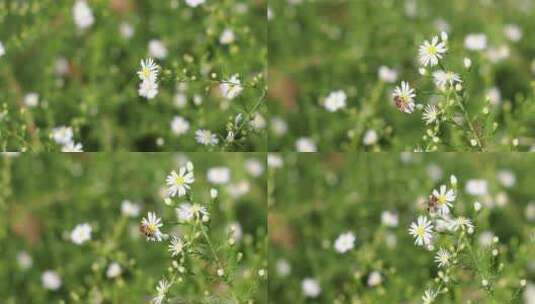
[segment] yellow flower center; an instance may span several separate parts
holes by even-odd
[[[148,78],[150,75],[150,69],[146,68],[143,68],[142,71],[143,78]]]
[[[185,182],[185,181],[184,177],[180,176],[177,176],[175,179],[175,184],[180,186],[184,184]]]
[[[435,46],[431,45],[427,47],[427,53],[430,55],[435,55],[437,52],[437,48]]]
[[[150,223],[146,226],[146,230],[151,234],[154,234],[156,232],[157,228],[155,224],[151,223]]]
[[[437,203],[441,205],[445,204],[447,200],[446,201],[446,196],[444,195],[439,195],[437,198]]]
[[[416,235],[422,237],[424,236],[425,232],[425,230],[423,226],[418,226],[415,230]]]

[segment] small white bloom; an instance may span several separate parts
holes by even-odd
[[[155,213],[151,212],[148,212],[148,216],[147,218],[143,217],[140,228],[141,228],[141,230],[149,241],[162,241],[163,234],[161,233],[160,229],[163,225],[162,221],[161,223],[161,218],[158,218]]]
[[[445,185],[441,185],[440,187],[440,191],[434,190],[433,190],[432,194],[435,199],[436,199],[437,207],[440,214],[448,214],[449,212],[449,208],[452,207],[452,203],[456,198],[455,192],[451,189],[448,190],[446,186]]]
[[[219,141],[216,135],[211,132],[211,131],[204,129],[200,129],[195,132],[195,137],[197,142],[200,144],[208,146],[213,146],[217,145]]]
[[[288,130],[288,126],[285,120],[279,117],[274,117],[271,119],[271,123],[270,125],[271,129],[275,135],[280,136],[282,136],[286,134]]]
[[[315,298],[319,296],[321,292],[321,288],[317,280],[310,278],[305,278],[302,282],[301,286],[302,288],[303,296],[311,298]]]
[[[382,282],[382,277],[379,271],[373,271],[368,277],[367,281],[367,285],[370,287],[374,287],[380,285]]]
[[[156,82],[148,80],[144,80],[140,85],[138,92],[139,95],[147,99],[153,99],[158,93],[158,85]]]
[[[167,292],[171,285],[167,280],[163,279],[158,282],[157,288],[156,286],[157,294],[151,301],[151,303],[156,304],[162,304],[165,299]]]
[[[76,143],[72,141],[67,143],[62,147],[61,151],[64,152],[70,153],[79,152],[83,152],[83,145],[80,143]]]
[[[70,237],[71,241],[75,244],[80,245],[90,240],[91,238],[92,227],[87,223],[83,223],[76,226],[72,232],[71,231]]]
[[[469,194],[476,196],[482,196],[488,194],[488,187],[487,182],[486,180],[478,179],[470,179],[472,180],[468,180],[465,186],[465,191]]]
[[[33,260],[31,256],[26,251],[22,251],[17,254],[17,262],[20,268],[24,270],[29,269],[33,264]]]
[[[350,250],[354,248],[354,243],[356,239],[353,233],[351,232],[347,232],[340,235],[339,235],[335,242],[334,246],[337,252],[340,253],[345,253]]]
[[[166,178],[166,183],[168,187],[167,195],[170,197],[178,196],[179,197],[186,195],[187,191],[190,189],[190,185],[195,181],[193,172],[186,167],[182,167],[178,170],[178,174],[174,169]]]
[[[381,66],[378,71],[378,75],[379,79],[387,83],[395,83],[397,80],[398,76],[398,72],[394,69],[390,69],[389,67],[385,66]]]
[[[449,71],[438,70],[433,73],[433,77],[435,85],[439,88],[442,89],[449,87],[453,87],[456,85],[454,84],[462,83],[462,81],[459,74]]]
[[[477,33],[479,34],[470,34],[466,36],[464,43],[465,48],[469,50],[475,51],[479,51],[483,50],[487,48],[487,38],[485,34],[481,34]]]
[[[481,210],[482,207],[481,203],[476,201],[475,203],[474,201],[474,209],[476,212]]]
[[[381,215],[381,223],[386,226],[389,227],[397,227],[399,222],[398,218],[398,214],[395,212],[387,211],[383,211]]]
[[[446,249],[442,248],[440,248],[437,253],[435,257],[435,261],[438,265],[438,267],[447,267],[450,263],[450,254]]]
[[[317,150],[316,146],[313,140],[307,137],[302,137],[298,139],[295,144],[296,146],[296,150],[299,152],[316,152]]]
[[[107,266],[106,275],[109,279],[115,278],[121,275],[122,271],[122,269],[119,263],[115,262],[113,262]]]
[[[202,4],[204,4],[206,0],[185,0],[186,4],[191,7],[195,7],[194,8]]]
[[[340,90],[336,91],[334,91],[329,94],[326,98],[324,102],[324,107],[330,112],[335,112],[339,110],[340,109],[345,108],[346,104],[346,101],[347,97],[344,91]]]
[[[71,127],[61,126],[53,129],[52,128],[52,133],[51,135],[53,140],[57,143],[63,145],[65,145],[73,141],[73,130]]]
[[[250,175],[254,177],[258,177],[262,175],[264,171],[264,164],[259,161],[256,159],[247,159],[245,162],[245,166],[246,170]]]
[[[238,74],[236,74],[232,76],[227,80],[222,82],[219,87],[221,92],[221,93],[225,99],[230,100],[234,99],[235,98],[240,95],[243,90],[243,85],[242,87],[241,82]]]
[[[210,196],[212,199],[216,199],[218,196],[218,190],[214,188],[210,189]]]
[[[219,38],[219,42],[223,45],[227,45],[232,43],[236,40],[234,32],[230,29],[225,29],[221,34]]]
[[[137,73],[140,79],[144,81],[156,82],[159,71],[159,66],[155,63],[153,59],[149,57],[149,58],[140,61],[141,68]]]
[[[2,42],[0,42],[0,57],[4,56],[6,52],[5,53],[5,48]]]
[[[419,57],[420,63],[424,66],[436,66],[441,58],[442,60],[443,54],[448,50],[444,41],[439,42],[439,38],[436,36],[433,37],[431,42],[427,41],[427,40],[420,46],[419,51]]]
[[[279,259],[276,264],[276,266],[277,272],[280,277],[284,277],[288,276],[291,272],[291,266],[286,260],[280,259]]]
[[[48,271],[43,272],[41,278],[42,284],[45,289],[53,290],[57,290],[61,287],[62,283],[61,279],[57,273],[57,272],[50,270],[46,270]]]
[[[90,7],[88,5],[85,0],[77,0],[74,5],[73,10],[73,15],[74,21],[76,25],[79,29],[85,29],[91,26],[94,22],[94,17]]]
[[[397,108],[401,111],[408,114],[413,113],[415,105],[414,98],[416,95],[413,88],[412,89],[406,81],[401,81],[401,86],[394,89],[393,96],[394,101]]]
[[[149,48],[149,55],[152,57],[160,59],[164,59],[168,56],[168,51],[165,45],[162,41],[155,39],[149,41],[148,50]]]
[[[433,122],[437,121],[439,113],[438,108],[434,105],[429,105],[428,103],[424,109],[424,114],[423,112],[422,117],[426,125],[432,124]]]
[[[514,186],[516,182],[516,178],[513,172],[509,170],[500,170],[498,173],[498,179],[501,184],[505,187],[508,188],[510,188]]]
[[[190,127],[190,126],[189,122],[185,119],[179,116],[175,116],[171,122],[171,129],[174,134],[178,136],[187,133]]]
[[[220,185],[228,183],[230,180],[230,169],[227,167],[213,167],[208,169],[207,174],[207,178],[208,182],[209,182],[216,185]]]
[[[464,65],[464,66],[466,69],[470,69],[472,65],[472,60],[469,58],[465,57],[463,61]]]
[[[121,211],[122,215],[129,217],[136,217],[139,215],[140,211],[140,205],[136,203],[134,203],[128,200],[124,200],[121,204]]]
[[[171,254],[173,257],[177,256],[182,253],[184,246],[184,245],[183,241],[179,238],[175,236],[173,236],[168,247],[170,247],[168,249]]]
[[[422,295],[422,300],[423,304],[430,304],[434,302],[437,296],[437,292],[432,289],[428,289],[426,290],[425,291],[423,297]]]
[[[36,107],[39,103],[39,96],[37,93],[33,92],[31,93],[29,93],[24,96],[24,104],[29,107]]]
[[[409,232],[415,239],[415,244],[419,246],[430,245],[432,241],[433,225],[427,218],[426,216],[419,216],[417,222],[411,223],[410,227]]]
[[[129,23],[125,22],[122,22],[120,25],[119,30],[121,37],[128,40],[129,39],[133,37],[135,31],[133,26]]]
[[[521,40],[523,35],[523,31],[522,30],[518,25],[512,24],[507,24],[504,28],[504,33],[507,38],[508,39],[513,42],[517,42]]]
[[[273,153],[269,153],[267,159],[268,167],[273,168],[280,168],[282,167],[284,163],[280,155]]]
[[[367,146],[373,145],[377,143],[378,139],[379,139],[376,131],[372,129],[368,130],[367,130],[363,138],[363,144]]]
[[[453,231],[464,230],[469,230],[474,228],[474,227],[470,219],[467,218],[462,216],[460,216],[456,218],[451,220],[449,229]]]

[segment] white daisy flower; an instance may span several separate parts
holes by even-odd
[[[243,90],[243,85],[242,87],[241,82],[238,74],[236,74],[232,76],[227,80],[221,83],[219,87],[221,92],[221,93],[225,99],[230,100],[234,99],[235,98],[240,95]]]
[[[351,232],[347,232],[338,236],[338,238],[336,239],[334,247],[335,247],[336,251],[340,253],[344,253],[354,248],[354,243],[356,239],[353,233]]]
[[[202,4],[204,4],[206,0],[185,0],[186,4],[191,7],[195,7],[194,8]]]
[[[153,99],[158,93],[158,84],[154,81],[148,80],[144,80],[140,85],[138,92],[139,95],[147,99]]]
[[[46,289],[53,290],[57,290],[61,287],[62,283],[62,281],[60,277],[57,273],[57,272],[50,270],[46,270],[46,271],[42,273],[41,279],[43,287]]]
[[[161,233],[160,229],[163,225],[162,221],[161,223],[161,218],[158,218],[155,213],[151,212],[148,212],[148,216],[147,218],[143,217],[140,228],[141,232],[146,236],[147,240],[152,241],[162,241],[163,234]]]
[[[448,190],[446,186],[445,185],[441,185],[440,187],[440,191],[434,190],[433,190],[432,194],[433,196],[436,200],[437,206],[438,209],[440,214],[448,214],[449,212],[449,208],[452,207],[452,203],[456,198],[455,192],[451,189]]]
[[[442,60],[443,54],[448,50],[444,41],[439,42],[439,38],[440,37],[436,36],[432,38],[431,44],[427,39],[420,47],[419,50],[419,57],[420,63],[424,66],[436,66],[441,58]]]
[[[463,230],[463,231],[467,230],[468,231],[473,231],[474,227],[470,219],[462,216],[457,217],[457,218],[450,220],[449,225],[449,229],[453,231]]]
[[[186,167],[181,167],[177,173],[174,169],[166,178],[166,183],[168,187],[167,195],[170,197],[178,196],[179,197],[186,195],[187,191],[190,189],[190,185],[195,181],[193,172]]]
[[[195,136],[196,140],[199,144],[202,144],[208,146],[214,146],[218,144],[219,140],[216,135],[211,132],[211,131],[204,129],[200,129],[195,132]]]
[[[445,267],[449,265],[450,261],[450,254],[446,249],[442,248],[440,248],[437,253],[435,257],[435,261],[438,265],[438,267]]]
[[[149,57],[150,58],[144,59],[146,60],[141,60],[140,65],[141,63],[141,68],[137,73],[140,79],[144,81],[147,81],[156,82],[159,71],[159,66],[155,63],[153,59]]]
[[[94,17],[90,7],[89,6],[84,0],[77,0],[74,5],[73,10],[73,15],[74,21],[76,25],[79,29],[85,29],[91,26],[94,22]]]
[[[419,246],[430,245],[432,241],[433,225],[427,218],[426,216],[419,216],[417,222],[411,223],[410,227],[409,232],[415,239],[415,244]]]
[[[302,282],[301,286],[302,288],[303,296],[311,298],[315,298],[319,296],[321,292],[321,288],[317,280],[310,278],[305,278]]]
[[[91,238],[92,227],[87,223],[83,223],[76,226],[70,235],[70,238],[73,243],[77,245],[81,245],[86,242],[90,240]]]
[[[182,135],[188,132],[190,126],[189,122],[185,119],[179,116],[175,116],[171,122],[171,129],[173,133],[174,134],[178,136]]]
[[[169,288],[170,288],[171,284],[167,280],[163,279],[158,282],[158,286],[156,287],[157,293],[157,294],[151,301],[151,303],[156,304],[160,304],[164,301]]]
[[[175,236],[173,236],[168,247],[170,247],[168,249],[171,254],[173,257],[177,256],[182,253],[183,249],[184,249],[184,245],[183,241],[179,238]]]
[[[459,74],[449,71],[438,70],[433,73],[433,76],[434,82],[437,87],[442,89],[448,87],[452,87],[456,85],[454,84],[462,83],[462,81]]]
[[[346,105],[346,101],[347,97],[344,91],[340,90],[332,92],[326,97],[326,98],[324,102],[324,107],[330,112],[335,112],[340,109],[344,108]]]
[[[437,296],[437,292],[432,289],[428,289],[426,290],[425,291],[423,297],[422,295],[422,300],[423,304],[430,304],[434,302]]]
[[[424,112],[422,115],[422,117],[424,121],[427,125],[431,124],[436,121],[437,121],[439,113],[439,112],[436,106],[434,105],[426,105]]]
[[[402,80],[401,87],[396,87],[393,93],[393,97],[396,107],[401,111],[405,113],[409,114],[413,112],[415,107],[414,98],[416,95],[413,88],[412,89],[408,83]]]

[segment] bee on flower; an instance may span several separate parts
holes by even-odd
[[[434,190],[433,189],[432,195],[435,199],[436,200],[436,204],[435,206],[437,211],[441,214],[447,214],[450,212],[449,208],[452,207],[452,203],[456,198],[455,192],[451,189],[448,190],[446,186],[442,185],[441,187],[440,185],[440,191]]]
[[[401,86],[396,87],[393,93],[393,99],[396,106],[399,110],[405,113],[410,114],[414,111],[415,105],[414,98],[416,95],[413,88],[411,88],[408,82],[402,81]]]
[[[159,219],[154,212],[148,212],[147,218],[143,217],[142,221],[140,225],[140,232],[145,235],[146,239],[150,241],[162,241],[163,235],[159,228],[163,226],[163,224],[160,217]]]

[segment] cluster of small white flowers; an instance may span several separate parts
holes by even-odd
[[[153,99],[158,93],[158,88],[157,79],[160,67],[155,63],[153,59],[150,57],[144,60],[141,60],[141,69],[136,73],[142,82],[141,83],[138,92],[140,96],[149,99]]]
[[[62,146],[62,152],[83,152],[83,147],[81,143],[75,143],[73,139],[73,130],[71,127],[63,126],[52,129],[51,136],[54,141],[58,144]]]

